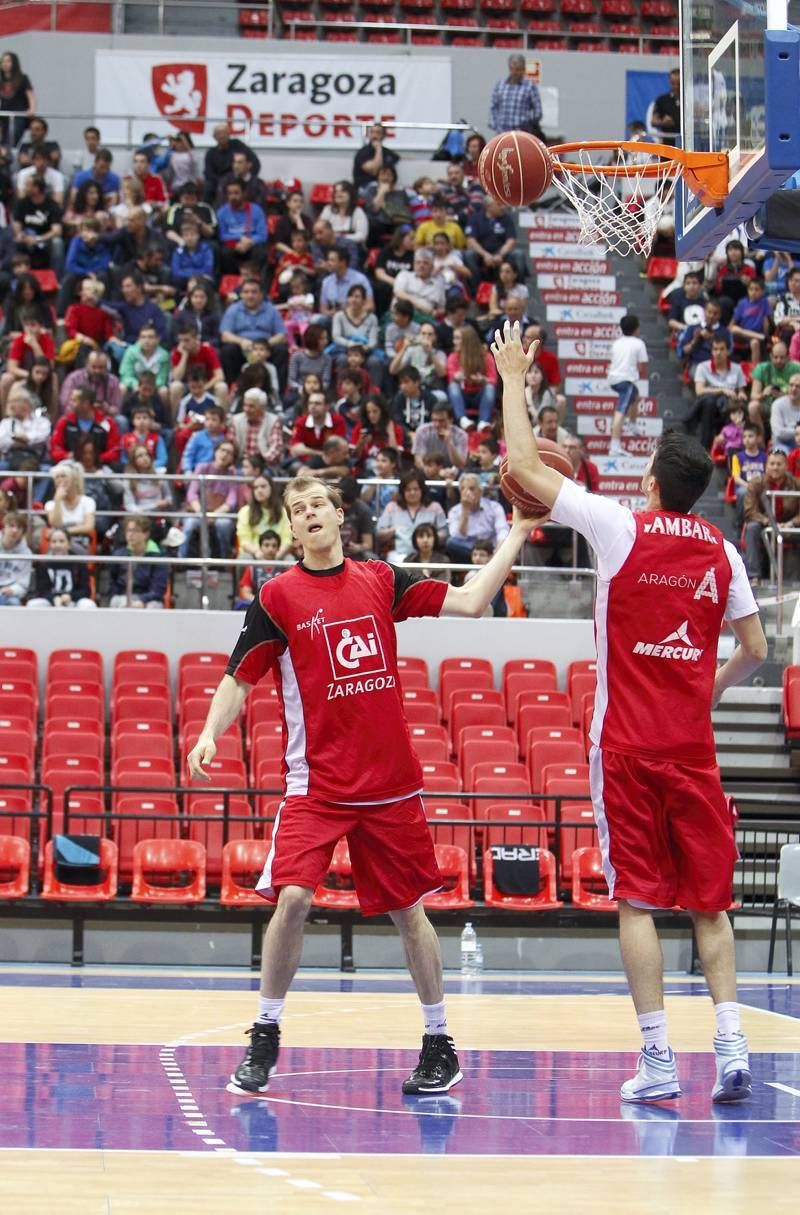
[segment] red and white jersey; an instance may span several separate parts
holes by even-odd
[[[310,571],[300,563],[261,587],[258,599],[250,607],[226,673],[251,685],[273,672],[281,701],[284,731],[284,776],[287,795],[311,794],[323,801],[363,803],[402,799],[422,789],[421,767],[412,748],[404,713],[397,663],[395,623],[416,616],[439,615],[448,589],[445,584],[380,561],[355,562],[347,558],[341,565],[322,571]]]
[[[590,737],[594,744],[608,750],[688,764],[714,763],[715,754],[710,714],[719,636],[724,621],[742,618],[758,611],[740,555],[713,525],[694,515],[660,511],[632,512],[611,500],[586,493],[573,482],[565,481],[552,512],[552,520],[580,531],[598,554],[598,575],[595,608],[595,636],[597,652],[597,688]]]

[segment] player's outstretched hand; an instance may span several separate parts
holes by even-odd
[[[207,781],[211,779],[210,775],[204,771],[202,765],[209,764],[214,758],[216,754],[216,746],[214,740],[201,735],[194,747],[187,757],[187,761],[190,779],[198,778]]]
[[[502,332],[495,330],[494,339],[491,348],[499,374],[504,378],[514,379],[525,374],[534,361],[540,345],[538,340],[532,341],[527,351],[523,348],[519,322],[514,322],[513,329],[509,321],[506,321]]]
[[[549,513],[543,516],[538,516],[534,518],[528,518],[517,506],[513,506],[512,513],[512,525],[515,530],[522,534],[527,538],[528,534],[537,526],[541,526],[545,523],[549,522]]]

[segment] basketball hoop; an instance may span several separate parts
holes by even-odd
[[[554,165],[553,184],[578,212],[581,230],[579,239],[581,244],[604,243],[623,256],[632,254],[648,256],[662,216],[673,195],[679,176],[705,207],[721,206],[728,192],[728,158],[726,153],[693,153],[668,145],[638,141],[587,141],[553,146],[548,149]]]

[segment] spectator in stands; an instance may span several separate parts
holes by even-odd
[[[690,325],[701,325],[704,319],[707,297],[704,291],[702,274],[697,271],[688,271],[683,279],[682,287],[672,292],[669,297],[670,308],[668,316],[668,324],[671,331],[677,335],[681,333]]]
[[[164,313],[157,305],[146,297],[143,279],[139,273],[126,273],[122,278],[120,284],[122,299],[112,305],[113,310],[120,319],[122,332],[121,339],[115,339],[110,345],[111,352],[119,364],[122,360],[126,346],[136,342],[144,326],[152,326],[156,331],[160,341],[166,338],[166,321]]]
[[[70,304],[66,310],[64,324],[69,340],[76,343],[75,357],[71,362],[87,360],[91,351],[100,351],[113,336],[113,322],[109,312],[100,306],[105,290],[103,283],[92,277],[85,277],[80,284],[79,302]],[[65,363],[63,348],[59,355],[59,362]]]
[[[332,201],[323,208],[320,218],[330,223],[337,239],[350,241],[359,249],[363,249],[366,245],[369,233],[369,224],[366,213],[358,203],[355,188],[351,182],[344,180],[334,183]]]
[[[640,325],[638,317],[629,313],[620,319],[621,336],[613,341],[607,376],[609,384],[618,396],[612,423],[609,453],[612,457],[624,454],[622,443],[622,433],[626,415],[631,423],[635,420],[638,410],[639,391],[638,382],[647,376],[648,366],[648,351],[640,335]]]
[[[560,418],[561,412],[558,407],[558,396],[548,384],[543,370],[540,364],[535,362],[531,366],[525,376],[525,397],[529,415],[532,425],[537,425],[540,411],[544,408],[555,408]]]
[[[441,565],[449,564],[449,556],[440,548],[438,533],[436,527],[429,523],[420,523],[413,531],[411,538],[412,551],[404,558],[404,564],[419,565],[423,567],[420,572],[427,577],[448,583],[452,582],[449,570],[431,568],[432,564]]]
[[[346,434],[345,422],[341,414],[330,410],[327,398],[323,391],[311,392],[308,401],[308,413],[300,416],[295,421],[290,441],[289,453],[293,461],[305,464],[321,451],[326,439],[332,435],[337,435],[344,439]]]
[[[87,387],[92,391],[95,405],[102,413],[115,419],[119,429],[119,419],[123,412],[123,407],[121,387],[118,377],[109,371],[109,359],[103,350],[92,350],[87,357],[85,366],[69,373],[63,381],[60,396],[60,407],[63,414],[70,406],[73,389]],[[128,429],[127,425],[123,422],[124,429]]]
[[[119,429],[114,419],[97,407],[93,390],[88,385],[71,389],[69,408],[57,422],[53,430],[50,443],[50,456],[55,461],[64,461],[74,454],[79,439],[83,436],[90,437],[96,449],[99,460],[103,465],[113,467],[119,463],[121,451],[121,441]]]
[[[313,225],[313,237],[310,247],[310,251],[318,279],[328,271],[328,255],[332,249],[337,248],[344,252],[348,265],[356,269],[359,261],[359,251],[354,243],[343,239],[338,240],[330,221],[318,218]]]
[[[0,378],[0,405],[4,407],[10,390],[15,382],[26,380],[35,358],[46,358],[52,365],[55,355],[54,343],[50,334],[43,329],[36,313],[27,309],[21,316],[22,326],[22,333],[14,338],[9,348],[5,372]]]
[[[299,392],[304,377],[311,372],[318,375],[322,387],[327,393],[331,383],[333,365],[331,357],[326,351],[327,335],[325,330],[321,325],[311,324],[304,333],[302,340],[302,348],[293,351],[289,359],[288,384],[291,389]]]
[[[135,475],[126,480],[123,489],[123,506],[128,513],[137,514],[147,513],[158,514],[172,509],[173,501],[169,482],[153,474],[157,473],[150,450],[144,445],[137,445],[129,449],[129,469]]]
[[[214,209],[206,202],[201,201],[198,186],[194,181],[186,181],[178,191],[178,200],[170,206],[165,215],[165,236],[170,241],[180,244],[182,227],[188,220],[195,223],[203,240],[213,240],[216,234],[217,224]]]
[[[364,189],[379,178],[380,170],[386,167],[394,168],[401,158],[392,149],[385,147],[386,129],[381,122],[374,122],[370,128],[368,140],[358,151],[354,157],[353,176],[356,189],[363,193]]]
[[[24,387],[30,395],[33,410],[40,414],[55,415],[55,407],[57,383],[52,362],[45,358],[34,358],[26,379],[13,386],[9,395],[9,400],[15,388]]]
[[[800,419],[800,372],[792,374],[788,382],[786,394],[779,397],[773,404],[770,421],[772,435],[772,451],[779,450],[787,454],[794,448],[794,435],[796,426]]]
[[[356,474],[360,476],[372,476],[375,471],[375,460],[379,451],[388,447],[402,451],[408,448],[408,438],[402,426],[392,418],[389,403],[381,393],[371,393],[366,399],[362,409],[361,416],[350,437],[351,456]]]
[[[341,371],[346,364],[345,354],[349,348],[356,345],[360,346],[365,356],[365,364],[372,382],[380,386],[383,379],[383,361],[376,351],[379,341],[378,322],[373,310],[367,308],[367,295],[361,284],[356,283],[348,289],[345,306],[334,313],[331,328],[332,343],[335,349],[330,352],[337,356],[336,369]]]
[[[214,250],[210,242],[202,238],[199,227],[189,219],[185,219],[180,228],[180,242],[171,254],[170,273],[173,283],[183,293],[189,281],[199,276],[211,279],[215,278],[215,261]]]
[[[570,433],[559,423],[559,411],[553,406],[544,406],[539,411],[537,424],[534,428],[534,434],[538,437],[545,438],[562,446],[566,441]]]
[[[235,151],[233,155],[231,169],[220,178],[218,182],[215,202],[219,207],[228,201],[227,188],[229,184],[236,183],[241,187],[242,195],[245,202],[256,203],[263,211],[265,203],[265,192],[263,184],[253,169],[246,151]]]
[[[394,300],[391,309],[391,318],[384,330],[384,350],[387,360],[391,363],[397,355],[402,353],[419,333],[420,325],[413,320],[414,310],[411,304],[403,300]]]
[[[728,405],[725,422],[712,447],[712,459],[721,448],[726,459],[728,468],[733,454],[742,447],[743,437],[743,428],[746,418],[746,408],[741,401],[732,401]]]
[[[278,306],[283,312],[288,341],[294,350],[301,345],[303,335],[313,320],[315,309],[315,300],[307,274],[303,271],[298,270],[291,273],[287,295],[284,303]],[[291,237],[297,244],[301,239],[299,234]]]
[[[670,91],[656,97],[650,117],[650,123],[654,127],[665,144],[674,145],[679,141],[681,129],[680,94],[680,68],[673,68],[669,74]]]
[[[16,176],[16,188],[17,194],[20,198],[27,193],[29,182],[34,178],[41,178],[45,183],[47,193],[59,206],[63,208],[65,197],[66,184],[63,174],[54,167],[44,147],[37,147],[32,152],[31,160],[27,162],[28,167],[20,169]]]
[[[285,213],[279,217],[275,227],[273,245],[276,251],[281,255],[292,253],[291,236],[294,231],[302,231],[306,236],[310,245],[313,232],[313,227],[309,218],[305,215],[303,210],[305,202],[302,192],[298,190],[292,190],[287,197]]]
[[[416,467],[422,471],[426,457],[436,454],[442,458],[445,468],[451,468],[457,471],[463,469],[467,463],[468,447],[467,436],[463,430],[455,426],[452,407],[449,403],[437,400],[431,410],[430,422],[421,424],[416,430],[413,441],[413,451]]]
[[[20,606],[28,590],[31,577],[31,562],[27,559],[31,551],[25,538],[25,522],[23,517],[14,511],[7,511],[4,516],[2,530],[0,534],[0,550],[5,556],[0,563],[0,606]]]
[[[431,217],[420,224],[416,231],[415,238],[417,246],[432,246],[434,236],[439,233],[444,233],[449,239],[452,249],[464,250],[467,243],[465,233],[459,224],[453,219],[449,217],[446,199],[443,194],[436,194],[431,200]]]
[[[47,541],[47,550],[52,560],[35,564],[33,571],[33,584],[27,606],[31,608],[77,608],[83,610],[95,610],[97,605],[92,596],[87,563],[69,561],[69,538],[64,528],[51,528]]]
[[[481,134],[475,133],[467,138],[465,145],[465,157],[461,163],[464,173],[465,179],[472,181],[478,177],[478,163],[481,153],[486,145],[486,140]]]
[[[277,309],[265,299],[261,284],[251,277],[243,282],[239,300],[227,308],[220,323],[222,345],[221,356],[225,377],[229,385],[236,379],[256,339],[263,338],[268,342],[271,357],[277,370],[281,386],[285,386],[288,364],[288,353],[284,323]]]
[[[221,271],[226,274],[241,274],[245,267],[262,267],[266,259],[268,234],[265,213],[257,203],[248,202],[245,198],[241,183],[237,180],[231,180],[226,187],[226,203],[218,209],[217,217],[221,247]]]
[[[158,392],[165,404],[169,403],[170,354],[160,343],[159,334],[152,324],[145,323],[138,334],[138,340],[126,348],[120,367],[119,378],[123,389],[130,390],[135,388],[143,371],[150,371],[155,377]]]
[[[800,266],[790,271],[787,276],[786,290],[776,298],[773,314],[773,320],[778,337],[788,345],[796,333],[800,332]]]
[[[510,531],[504,510],[500,504],[482,495],[480,481],[476,474],[464,473],[458,483],[460,502],[451,508],[447,516],[448,534],[445,549],[452,561],[470,563],[473,543],[477,539],[488,540],[496,547]]]
[[[542,109],[539,91],[536,85],[526,74],[525,55],[515,53],[508,57],[508,78],[496,83],[492,91],[489,115],[489,127],[496,133],[514,130],[524,130],[544,141],[545,137],[541,127]]]
[[[478,477],[483,491],[496,487],[499,482],[499,465],[501,460],[498,441],[491,435],[484,433],[482,437],[471,454],[465,471]]]
[[[371,511],[364,500],[359,495],[359,486],[354,477],[344,476],[337,486],[342,498],[344,518],[340,529],[344,556],[356,560],[364,560],[374,555],[375,527]]]
[[[693,378],[698,366],[702,363],[710,361],[712,356],[711,348],[712,340],[716,337],[725,341],[729,351],[732,349],[732,341],[729,330],[721,322],[722,310],[719,300],[711,299],[704,305],[704,323],[688,325],[681,334],[678,344],[678,354],[685,359],[689,375]]]
[[[763,446],[763,435],[756,423],[746,422],[742,428],[742,446],[730,455],[730,475],[733,482],[737,508],[736,524],[740,529],[744,499],[748,482],[755,477],[764,477],[766,472],[767,454]],[[790,467],[791,474],[795,475]]]
[[[773,296],[783,293],[786,289],[788,274],[794,269],[796,264],[792,254],[786,251],[769,250],[761,263],[761,270],[768,295]]]
[[[376,180],[370,183],[364,190],[362,196],[370,227],[370,244],[380,245],[386,237],[390,237],[399,225],[409,224],[412,220],[411,193],[406,189],[398,185],[398,176],[395,167],[386,165],[380,169]]]
[[[194,323],[190,317],[180,317],[176,322],[177,342],[169,357],[171,366],[169,374],[169,400],[174,413],[187,393],[187,372],[190,367],[202,367],[204,375],[204,391],[213,395],[218,404],[225,409],[228,401],[228,390],[219,357],[211,344],[202,341]]]
[[[448,211],[455,219],[463,230],[468,220],[468,216],[472,206],[476,202],[482,202],[484,197],[483,192],[477,184],[473,182],[471,190],[467,188],[465,169],[463,163],[452,161],[446,165],[446,181],[438,183],[438,193],[445,201]]]
[[[207,150],[204,163],[205,201],[212,204],[217,195],[218,185],[221,178],[232,170],[234,153],[242,152],[247,156],[253,173],[258,176],[260,172],[260,161],[253,151],[241,140],[231,136],[229,123],[220,123],[213,128],[212,135],[215,144]]]
[[[164,155],[165,162],[161,172],[173,198],[178,196],[181,189],[188,183],[195,184],[200,175],[191,135],[185,131],[179,131],[169,137],[169,146]]]
[[[69,538],[70,551],[80,553],[89,552],[90,540],[94,535],[96,507],[94,499],[85,493],[84,467],[75,460],[63,459],[50,471],[55,488],[53,498],[44,503],[48,526],[64,528]]]
[[[461,253],[452,248],[448,234],[444,232],[436,232],[433,236],[431,246],[434,256],[434,274],[443,282],[446,290],[453,285],[465,284],[471,281],[472,275],[465,265]]]
[[[467,251],[465,259],[476,283],[484,279],[494,279],[499,267],[505,259],[511,259],[516,240],[514,224],[508,209],[501,203],[489,197],[483,206],[475,206],[472,210],[466,232]]]
[[[749,407],[749,417],[760,425],[769,421],[773,402],[780,396],[786,393],[790,378],[794,375],[800,373],[800,363],[789,360],[786,343],[777,340],[772,346],[767,360],[759,363],[754,367],[751,377],[751,395]]]
[[[452,352],[455,332],[466,324],[470,325],[479,333],[477,322],[468,315],[469,302],[462,286],[452,286],[447,289],[445,297],[445,316],[437,323],[437,346],[446,357]]]
[[[361,501],[371,505],[374,515],[379,518],[388,504],[396,498],[396,486],[399,474],[400,451],[392,446],[381,449],[376,455],[374,477],[385,484],[374,483],[364,485],[361,492]]]
[[[748,283],[757,275],[755,263],[745,255],[745,246],[737,239],[731,239],[725,245],[725,258],[717,267],[713,293],[727,301],[723,310],[727,320],[734,304],[746,296]]]
[[[0,144],[13,148],[19,143],[29,124],[29,120],[34,116],[36,107],[36,98],[30,79],[22,70],[18,56],[13,52],[6,51],[0,57],[0,110],[20,115],[17,117],[0,119]]]
[[[16,383],[9,391],[6,406],[6,416],[0,420],[0,470],[18,470],[24,457],[34,456],[37,468],[46,456],[51,429],[48,418],[34,412],[31,394],[22,383]]]
[[[59,315],[63,316],[74,301],[76,291],[82,279],[89,274],[106,288],[111,261],[111,249],[107,241],[101,239],[99,222],[96,218],[86,217],[81,222],[77,234],[71,241],[65,264],[65,273],[61,283],[57,307]]]
[[[471,429],[477,424],[479,430],[488,430],[491,426],[495,406],[497,371],[492,357],[471,327],[465,326],[454,334],[454,349],[447,359],[448,396],[456,422],[464,429]]]
[[[234,442],[239,458],[258,452],[269,469],[279,470],[284,457],[284,445],[282,424],[279,416],[267,410],[268,402],[267,394],[259,388],[250,388],[243,395],[243,411],[232,416],[226,436]]]
[[[130,233],[129,223],[134,216],[134,231],[139,223],[139,232],[145,237],[150,233],[147,224],[151,209],[145,204],[143,188],[137,178],[126,177],[121,184],[121,201],[108,209],[107,215],[118,235],[116,242],[118,250],[117,259],[124,264],[130,243],[122,233]],[[66,217],[73,226],[79,215],[81,192],[99,191],[97,183],[92,180],[84,184],[76,194],[73,207],[68,208]]]
[[[350,460],[349,447],[346,439],[338,435],[330,435],[324,442],[320,451],[308,459],[307,468],[322,479],[339,481],[341,478],[349,476],[352,470]]]
[[[432,252],[426,248],[419,248],[414,252],[413,271],[403,270],[398,273],[394,281],[394,298],[408,301],[421,316],[430,319],[444,310],[445,292],[442,282],[433,276],[434,261]]]
[[[218,308],[212,283],[208,280],[194,279],[187,284],[186,295],[175,311],[176,322],[180,320],[190,320],[196,329],[202,342],[217,345],[221,315]]]
[[[587,492],[598,493],[600,484],[600,475],[596,464],[585,455],[583,441],[579,436],[570,433],[562,444],[571,461],[574,472],[574,480],[584,487]]]
[[[143,193],[145,202],[157,213],[165,209],[168,202],[167,192],[162,178],[152,170],[150,161],[145,151],[136,151],[133,156],[132,165],[133,175],[140,183]]]
[[[164,609],[170,569],[165,561],[145,562],[138,560],[133,565],[129,600],[128,593],[128,576],[129,566],[125,564],[115,564],[111,566],[109,608],[128,608],[155,610]],[[152,538],[152,524],[150,519],[142,514],[125,519],[124,527],[125,545],[114,550],[114,557],[163,557],[162,550]]]
[[[164,260],[164,245],[159,239],[148,243],[137,255],[133,262],[124,268],[123,273],[131,272],[140,274],[146,296],[159,305],[161,309],[172,309],[178,292],[170,277],[170,271]]]
[[[187,491],[186,506],[192,514],[182,522],[185,539],[179,551],[180,556],[188,557],[193,535],[201,529],[201,515],[205,509],[209,539],[219,556],[226,556],[230,553],[236,529],[238,505],[238,490],[236,482],[228,478],[235,473],[236,452],[233,443],[223,438],[215,448],[212,461],[195,465],[194,472],[208,476],[202,491],[199,481],[192,479]],[[200,554],[205,557],[212,555],[204,550]]]
[[[746,298],[739,300],[735,307],[730,328],[736,348],[743,360],[756,364],[761,360],[765,342],[771,331],[771,304],[769,298],[765,293],[765,284],[759,279],[755,278],[748,281]]]
[[[52,310],[45,298],[39,282],[28,270],[19,270],[20,260],[26,258],[28,267],[30,263],[27,254],[16,253],[12,260],[11,296],[3,323],[2,335],[14,337],[23,332],[22,315],[26,311],[35,313],[42,328],[51,333],[55,328],[55,318]]]
[[[154,414],[151,406],[145,403],[140,403],[133,409],[131,430],[122,436],[121,457],[123,465],[128,463],[131,450],[142,445],[151,455],[156,472],[166,472],[168,457],[167,447],[161,434],[154,427]]]
[[[529,290],[521,281],[519,269],[515,262],[505,259],[499,265],[497,282],[492,284],[486,311],[477,318],[479,325],[487,330],[487,335],[493,340],[494,329],[502,325],[501,319],[507,311],[506,305],[509,298],[518,295],[524,303],[523,313],[527,312],[529,301]],[[531,323],[527,317],[525,324]]]
[[[262,586],[282,572],[283,567],[274,564],[278,559],[280,538],[275,530],[268,528],[258,536],[258,551],[253,563],[245,568],[238,585],[238,599],[234,606],[236,610],[246,610],[260,592]]]
[[[743,507],[745,563],[752,585],[759,585],[767,561],[762,538],[762,529],[770,524],[765,495],[772,491],[800,490],[800,484],[788,471],[786,452],[774,449],[767,458],[765,477],[753,476],[747,481]],[[779,496],[770,500],[775,519],[781,529],[800,527],[800,498]],[[798,550],[788,538],[784,546],[784,567],[787,578],[797,576]]]
[[[430,523],[436,530],[438,543],[442,543],[446,533],[446,517],[440,503],[432,501],[425,482],[425,477],[419,469],[411,469],[401,476],[396,500],[389,502],[380,516],[377,523],[379,552],[386,552],[386,560],[400,564],[412,551],[412,538],[415,528],[422,523]]]
[[[108,206],[112,206],[119,201],[120,191],[120,177],[111,170],[113,155],[109,149],[100,147],[95,154],[92,168],[77,173],[71,182],[71,199],[84,183],[93,180],[98,184]]]
[[[362,287],[370,308],[374,307],[372,289],[366,276],[349,265],[347,254],[340,248],[335,246],[329,250],[326,261],[328,273],[321,281],[319,303],[322,317],[332,317],[337,310],[345,307],[350,289],[357,285]]]
[[[34,177],[29,180],[27,193],[19,198],[13,210],[13,229],[18,248],[25,250],[29,255],[33,269],[51,269],[59,276],[63,265],[64,251],[62,235],[62,210],[56,202],[48,196],[44,178]]]
[[[225,414],[223,409],[217,405],[208,405],[204,411],[202,428],[196,429],[186,445],[181,462],[181,470],[185,472],[193,471],[203,464],[210,463],[213,459],[216,449],[224,438]]]
[[[46,165],[59,169],[62,154],[59,142],[47,138],[49,131],[49,125],[43,117],[35,115],[31,117],[24,139],[17,146],[17,163],[20,168],[31,167],[37,155],[42,154]],[[6,108],[0,105],[0,109]]]
[[[281,491],[267,474],[258,474],[251,483],[251,500],[237,511],[236,534],[240,556],[251,556],[258,561],[260,554],[261,537],[265,529],[273,530],[278,536],[278,547],[274,557],[281,559],[291,552],[293,542],[288,517],[284,511]]]
[[[95,507],[95,530],[98,541],[102,541],[112,527],[110,512],[119,508],[123,495],[123,484],[115,475],[106,475],[110,470],[104,469],[99,460],[97,450],[91,437],[87,435],[81,435],[76,445],[74,459],[81,468],[85,477],[85,490],[87,497],[93,500]]]
[[[378,254],[373,272],[376,313],[381,317],[391,305],[395,278],[401,270],[411,270],[413,266],[413,257],[415,245],[415,231],[410,225],[404,224],[397,228],[388,244],[381,248]]]
[[[401,368],[398,377],[399,388],[392,401],[391,410],[394,420],[413,433],[423,424],[430,422],[433,410],[438,399],[433,392],[423,385],[419,371],[414,365]]]
[[[348,442],[356,424],[359,420],[364,402],[366,398],[363,387],[362,377],[359,371],[352,371],[348,369],[340,377],[337,384],[337,398],[335,404],[336,409],[344,418]]]

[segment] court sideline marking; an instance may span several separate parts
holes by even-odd
[[[321,1184],[305,1177],[292,1175],[285,1169],[263,1165],[257,1157],[242,1154],[235,1148],[230,1146],[209,1127],[207,1119],[199,1107],[183,1072],[176,1060],[175,1053],[180,1047],[191,1045],[193,1040],[208,1035],[208,1028],[186,1034],[162,1046],[159,1051],[159,1060],[178,1104],[187,1127],[218,1155],[231,1159],[237,1163],[255,1169],[259,1174],[281,1180],[296,1189],[307,1191],[319,1191],[320,1197],[339,1202],[360,1202],[360,1196],[347,1191],[323,1189]],[[216,1033],[242,1028],[242,1023],[235,1023],[217,1027]]]

